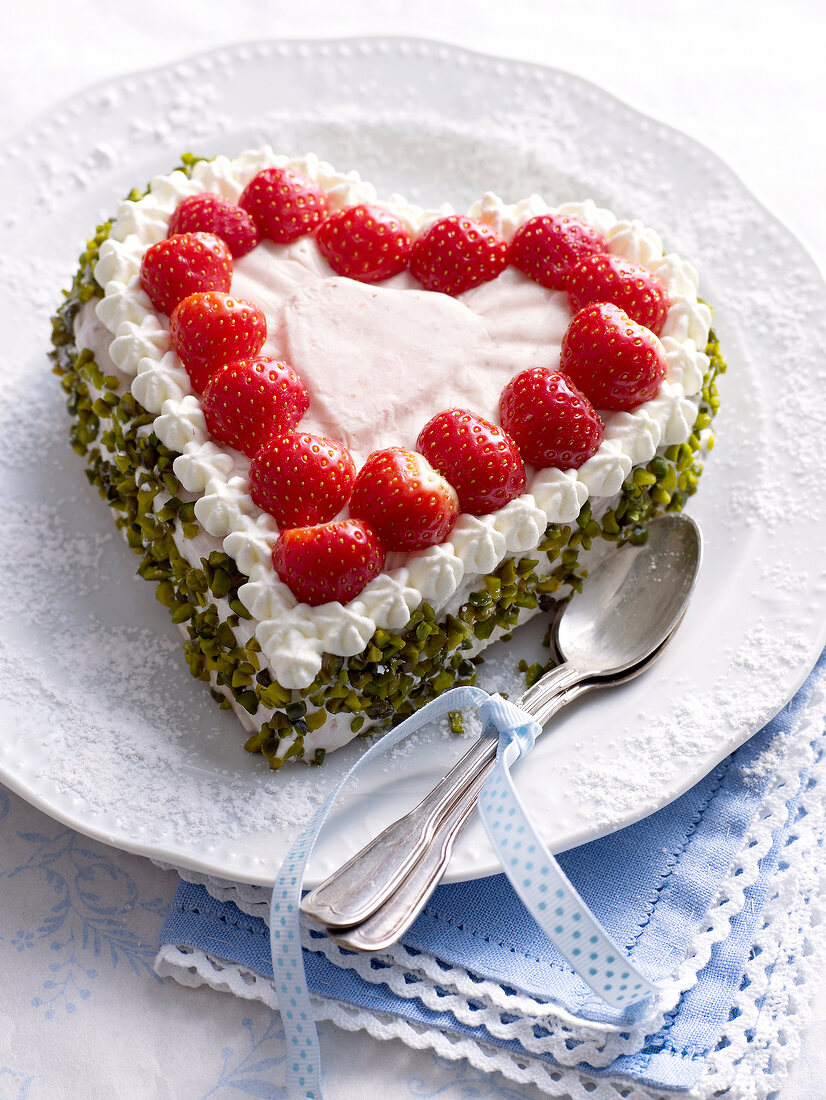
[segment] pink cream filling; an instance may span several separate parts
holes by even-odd
[[[449,407],[467,408],[497,424],[500,391],[513,375],[530,366],[558,367],[562,338],[571,317],[566,294],[541,287],[509,266],[498,278],[454,298],[425,290],[408,272],[373,286],[334,275],[309,237],[287,246],[264,242],[235,263],[231,293],[256,304],[267,316],[268,338],[261,353],[289,362],[302,378],[311,396],[310,409],[301,422],[301,429],[343,441],[359,467],[371,451],[390,446],[414,447],[419,431],[433,415]]]

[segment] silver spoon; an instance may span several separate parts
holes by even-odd
[[[495,758],[495,753],[473,778],[435,825],[429,846],[409,869],[393,892],[371,915],[353,927],[326,927],[327,935],[345,948],[362,952],[383,951],[397,941],[413,923],[438,885],[449,863],[455,843],[475,810],[477,797],[492,771]],[[553,713],[595,688],[615,686],[636,677],[654,662],[673,635],[673,631],[662,645],[641,663],[614,679],[595,679],[581,682],[563,690],[552,702]]]
[[[554,645],[563,663],[547,673],[517,701],[543,725],[559,708],[584,691],[620,683],[645,670],[679,623],[693,589],[701,558],[701,535],[695,523],[686,515],[673,512],[651,522],[646,543],[621,547],[590,575],[581,594],[572,599],[554,624]],[[472,786],[478,792],[496,754],[497,737],[483,735],[417,807],[391,825],[302,900],[301,910],[313,921],[327,926],[339,938],[339,930],[363,926],[347,945],[360,950],[376,950],[380,947],[357,946],[370,932],[363,924],[390,899],[424,855],[441,847],[443,856],[427,879],[425,899],[434,888],[448,862],[456,830],[464,824],[475,804],[475,792],[458,808],[457,801]]]

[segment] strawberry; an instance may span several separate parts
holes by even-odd
[[[608,252],[608,243],[594,227],[565,215],[548,214],[532,218],[518,229],[510,245],[509,258],[511,263],[539,284],[552,289],[564,289],[571,267],[587,255]]]
[[[293,169],[272,167],[265,169],[253,178],[241,195],[239,205],[250,214],[257,226],[261,236],[278,243],[289,243],[309,233],[319,225],[328,215],[328,206],[325,194],[317,183]]]
[[[612,303],[622,309],[634,320],[659,335],[665,321],[670,302],[665,286],[646,268],[617,256],[607,253],[587,256],[576,263],[570,271],[567,288],[572,311],[576,312],[584,306],[597,302]]]
[[[334,518],[349,500],[356,473],[355,464],[347,448],[336,441],[307,433],[288,432],[270,438],[255,455],[250,466],[250,493],[255,504],[275,518],[282,529],[323,523]]]
[[[281,531],[272,552],[273,566],[278,575],[300,602],[315,606],[334,601],[346,603],[356,598],[368,582],[383,570],[386,554],[380,540],[367,524],[357,519],[346,519],[315,526],[305,526]]]
[[[648,329],[634,321],[622,310],[614,305],[600,303],[587,306],[577,312],[567,329],[562,341],[560,367],[576,386],[582,389],[599,409],[616,411],[627,411],[656,396],[667,369],[664,349],[658,338]]]
[[[227,245],[236,260],[254,248],[259,242],[259,234],[255,223],[247,211],[216,194],[210,193],[200,193],[185,197],[173,213],[169,225],[169,236],[189,232],[208,232],[220,237]]]
[[[458,497],[452,486],[434,470],[422,455],[396,446],[371,453],[357,475],[350,503],[350,515],[364,519],[376,532],[388,550],[411,551],[442,542],[453,528],[459,513]]]
[[[534,367],[523,371],[512,378],[503,390],[500,400],[500,416],[502,424],[516,442],[525,461],[539,468],[555,467],[561,469],[577,468],[595,453],[603,438],[604,424],[588,399],[564,374],[544,367]]]
[[[461,511],[477,515],[488,514],[501,508],[524,491],[526,484],[525,466],[515,443],[505,431],[470,411],[455,408],[439,413],[428,422],[419,434],[416,446],[436,470],[445,477],[456,490]]]
[[[212,375],[203,393],[202,404],[208,429],[216,440],[236,448],[252,458],[271,436],[292,430],[309,407],[309,395],[300,377],[288,364],[265,357],[230,362],[221,367]]]
[[[251,303],[220,292],[209,291],[196,293],[184,299],[175,306],[170,317],[169,329],[172,346],[182,360],[196,392],[202,393],[212,373],[221,366],[231,361],[256,356],[263,346],[267,331],[265,314]]]
[[[345,208],[325,221],[317,231],[316,239],[321,252],[336,274],[369,283],[385,280],[407,268],[411,248],[411,238],[401,221],[388,211],[378,206],[364,204]]]
[[[456,295],[497,277],[507,265],[508,248],[504,239],[490,227],[466,216],[451,215],[438,220],[426,229],[413,245],[410,262],[411,273],[429,290]]]
[[[145,253],[141,265],[140,282],[156,310],[169,314],[181,300],[195,292],[213,290],[228,292],[231,285],[233,266],[231,254],[225,243],[214,234],[200,233],[178,234],[149,247]]]

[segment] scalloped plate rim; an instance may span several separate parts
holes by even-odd
[[[123,86],[131,80],[148,79],[154,74],[167,73],[183,66],[223,55],[237,56],[244,50],[260,49],[319,52],[326,48],[367,44],[371,47],[425,47],[480,60],[507,68],[551,74],[559,81],[567,82],[603,102],[611,101],[616,109],[635,118],[645,127],[673,135],[674,139],[689,145],[718,171],[724,173],[786,238],[786,244],[805,257],[818,284],[815,292],[823,294],[823,283],[818,266],[781,220],[771,213],[717,153],[707,148],[694,138],[630,105],[586,78],[535,62],[501,57],[430,39],[399,36],[373,36],[320,39],[270,39],[260,42],[239,43],[193,54],[173,62],[99,81],[62,100],[51,109],[36,116],[27,130],[11,137],[6,144],[7,153],[0,157],[0,163],[13,163],[18,143],[22,145],[41,127],[46,128],[57,115],[83,103],[102,91]],[[196,850],[182,850],[154,840],[140,842],[102,824],[97,826],[60,806],[56,794],[57,784],[50,780],[40,792],[21,773],[9,768],[0,750],[0,774],[9,787],[46,813],[85,834],[123,849],[161,861],[173,861],[188,868],[248,882],[265,884],[272,881],[272,873],[263,873],[248,866],[237,870],[230,865],[225,853],[220,860]],[[785,682],[786,691],[774,709],[778,711],[805,679],[826,639],[826,622],[822,622],[820,629],[811,640],[811,663],[805,667],[801,665]],[[494,873],[499,868],[483,861],[473,869],[450,873],[449,878],[460,879]],[[326,873],[323,867],[320,875],[309,874],[308,883]],[[753,730],[742,731],[741,740],[745,739]],[[244,847],[243,838],[233,846]],[[265,862],[256,856],[255,863]]]

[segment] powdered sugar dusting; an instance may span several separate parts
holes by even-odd
[[[709,677],[701,694],[696,694],[696,683],[681,685],[677,679],[670,679],[671,706],[654,711],[639,711],[619,732],[602,751],[594,751],[593,743],[581,739],[577,764],[568,767],[570,781],[588,809],[591,825],[602,831],[630,817],[639,816],[638,806],[664,804],[663,790],[686,789],[697,779],[691,764],[700,753],[712,765],[736,743],[736,731],[744,725],[757,730],[777,708],[775,678],[806,668],[811,639],[798,629],[796,618],[780,615],[770,621],[761,617],[746,633],[718,674]],[[652,762],[642,775],[639,760]]]
[[[442,47],[405,52],[392,43],[366,43],[356,57],[333,48],[264,46],[254,54],[224,49],[217,64],[198,68],[198,102],[172,69],[99,88],[56,110],[39,131],[0,150],[11,194],[3,216],[9,237],[0,258],[0,302],[7,332],[4,401],[0,405],[1,557],[11,609],[0,631],[0,768],[4,780],[57,816],[114,843],[236,880],[270,882],[290,837],[361,751],[358,744],[338,751],[321,769],[300,767],[273,772],[241,750],[243,731],[187,673],[177,634],[146,583],[134,577],[136,559],[115,533],[106,507],[86,485],[81,461],[69,451],[60,391],[46,364],[49,322],[85,238],[131,187],[172,166],[183,149],[231,153],[267,141],[293,155],[312,148],[342,168],[355,167],[385,194],[399,191],[428,209],[446,200],[459,209],[488,189],[513,202],[534,190],[554,202],[587,197],[658,228],[666,245],[695,262],[731,369],[723,381],[718,440],[692,511],[706,533],[705,563],[693,607],[662,663],[633,685],[583,702],[555,720],[517,776],[520,789],[549,843],[558,849],[628,821],[675,795],[782,706],[803,678],[824,640],[826,573],[816,543],[824,509],[826,410],[814,396],[826,388],[824,285],[802,250],[711,154],[563,73],[491,62]],[[339,830],[323,843],[311,877],[320,877],[397,813],[400,784],[411,800],[449,767],[478,727],[468,718],[464,739],[441,728],[423,733],[344,797]],[[451,869],[456,878],[494,870],[484,836],[467,832]],[[517,694],[516,659],[542,654],[517,631],[509,674],[485,663],[486,685]],[[260,104],[277,64],[281,102]],[[30,194],[30,179],[47,181],[50,187]]]

